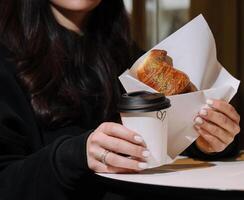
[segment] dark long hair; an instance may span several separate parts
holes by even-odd
[[[99,123],[110,119],[111,115],[115,113],[115,106],[120,94],[117,76],[128,66],[130,55],[131,40],[127,15],[122,0],[102,0],[100,4],[90,14],[84,30],[84,36],[81,37],[58,24],[51,10],[49,0],[8,0],[0,3],[0,34],[1,42],[10,50],[17,65],[17,77],[21,85],[29,96],[31,104],[35,113],[39,120],[45,127],[52,128],[69,124],[78,124],[82,126],[88,126],[95,122]]]

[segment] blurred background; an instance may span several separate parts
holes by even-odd
[[[148,50],[156,44],[181,27],[189,21],[201,13],[203,14],[209,25],[214,35],[217,46],[218,59],[232,75],[244,82],[244,0],[124,0],[126,6],[131,18],[131,27],[134,38],[141,49]],[[232,101],[231,103],[236,107],[241,116],[244,116],[244,85],[241,83],[238,93]],[[242,149],[244,149],[244,134],[242,130],[238,137]],[[244,129],[244,120],[241,120],[241,128]]]

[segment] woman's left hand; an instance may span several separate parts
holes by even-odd
[[[195,119],[195,128],[201,136],[196,140],[196,145],[202,152],[207,153],[220,152],[224,150],[230,143],[232,143],[236,135],[240,132],[240,128],[239,124],[240,120],[240,116],[232,105],[222,100],[207,100],[207,106],[201,109],[198,116]]]

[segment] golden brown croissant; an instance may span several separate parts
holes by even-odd
[[[142,63],[137,69],[137,76],[139,80],[158,91],[158,92],[162,93],[167,96],[172,95],[190,92],[196,91],[197,89],[194,85],[190,80],[188,76],[183,72],[174,68],[167,58],[167,52],[163,50],[159,50],[155,49],[151,50]]]

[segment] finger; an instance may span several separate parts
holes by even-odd
[[[199,133],[201,137],[203,137],[205,141],[209,144],[210,148],[215,152],[219,152],[223,151],[226,147],[227,145],[220,140],[214,136],[210,134],[205,130],[201,128],[198,130],[198,134]]]
[[[207,121],[200,117],[197,117],[195,121],[196,121],[197,125],[202,129],[203,129],[210,134],[218,139],[225,144],[230,144],[233,140],[234,139],[233,135],[232,135],[225,130],[218,126],[208,121]]]
[[[207,100],[207,104],[210,106],[223,113],[235,122],[239,124],[240,120],[240,116],[237,112],[235,108],[230,104],[225,101],[221,100],[209,100],[211,99]]]
[[[110,166],[108,166],[103,163],[105,161],[106,163],[106,158],[108,154],[106,155],[105,156],[105,160],[101,160],[103,159],[103,154],[105,151],[106,150],[97,145],[93,145],[91,149],[90,147],[88,150],[88,154],[90,155],[88,160],[88,164],[89,168],[93,170],[94,171],[98,172],[111,173],[133,173],[138,171],[131,169],[121,168]]]
[[[146,169],[148,166],[149,165],[145,162],[138,162],[138,161],[121,156],[112,152],[109,152],[107,155],[105,160],[106,164],[114,167],[126,169],[136,170],[138,171]]]
[[[136,157],[144,159],[150,156],[150,152],[144,147],[128,142],[128,141],[113,137],[107,135],[102,133],[100,133],[101,135],[100,140],[98,137],[97,142],[97,144],[106,149],[110,151]]]
[[[200,116],[206,120],[211,122],[226,130],[228,132],[233,135],[233,138],[236,135],[240,132],[240,128],[238,124],[236,124],[233,120],[229,118],[224,114],[211,109],[201,109],[200,113],[199,111]]]
[[[197,139],[196,141],[196,145],[202,152],[207,153],[213,153],[214,151],[207,141],[200,135]]]
[[[94,160],[93,163],[92,170],[98,173],[135,173],[139,171],[124,168],[120,168],[106,165],[96,160]]]
[[[115,137],[125,140],[129,141],[130,142],[135,144],[139,144],[145,146],[147,146],[146,145],[142,137],[138,134],[130,130],[124,126],[123,125],[111,122],[106,122],[108,123],[103,123],[103,124],[99,126],[98,131],[104,132],[106,134]]]
[[[100,146],[96,145],[93,145],[92,147],[88,149],[88,155],[93,159],[95,159],[101,162],[103,162],[102,159],[103,155],[106,150]],[[127,158],[140,161],[143,162],[145,162],[145,159],[141,159],[137,157],[129,156]]]

